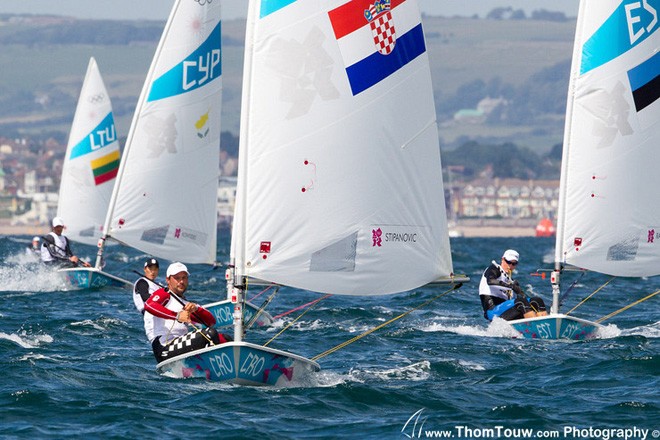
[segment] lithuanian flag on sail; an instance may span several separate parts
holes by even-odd
[[[118,149],[111,153],[91,161],[91,165],[94,177],[95,183],[97,186],[113,179],[117,176],[120,159],[120,153]]]

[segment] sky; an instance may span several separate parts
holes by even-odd
[[[143,19],[166,20],[174,0],[0,0],[0,13],[20,13],[64,15],[88,19]],[[483,17],[491,10],[497,7],[511,6],[515,9],[523,9],[528,14],[537,9],[544,9],[563,12],[568,16],[573,17],[577,15],[578,0],[500,0],[418,0],[421,10],[430,15],[438,15],[451,16],[455,15],[470,16],[476,14]],[[247,7],[247,0],[215,0],[223,2],[223,19],[231,19],[244,17]]]

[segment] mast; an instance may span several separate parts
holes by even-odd
[[[230,268],[227,275],[228,287],[228,296],[234,306],[234,340],[238,342],[242,341],[244,332],[243,325],[243,305],[245,298],[245,290],[247,278],[247,270],[245,261],[246,235],[246,216],[248,169],[247,155],[249,142],[249,109],[251,101],[250,86],[253,74],[252,63],[254,48],[254,39],[256,20],[258,9],[257,2],[249,1],[247,16],[245,46],[244,52],[243,91],[241,113],[238,171],[236,203],[232,231]]]
[[[573,112],[575,93],[576,81],[580,74],[581,54],[582,49],[580,44],[582,31],[584,23],[585,1],[580,1],[578,16],[575,35],[568,91],[561,168],[555,248],[555,259],[554,270],[551,275],[552,290],[553,296],[551,311],[552,315],[559,313],[559,304],[561,280],[561,273],[563,269],[563,261],[565,237],[565,230],[564,226],[566,211],[568,179],[568,161],[570,149],[572,145],[571,139],[573,124]]]

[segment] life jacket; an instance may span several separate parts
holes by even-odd
[[[43,237],[43,241],[40,254],[42,262],[52,262],[58,260],[66,260],[72,255],[67,238],[62,235],[59,236],[53,232],[52,232]]]
[[[147,282],[149,288],[148,291],[149,296],[161,287],[159,285],[145,276],[143,276],[137,280],[134,284],[133,295],[133,300],[135,305],[139,312],[144,313],[144,301],[147,300],[143,298],[137,290],[137,284],[143,280]]]
[[[483,272],[479,286],[479,294],[492,296],[500,298],[504,300],[509,300],[513,295],[512,289],[501,285],[496,285],[488,284],[488,275],[492,276],[497,274],[499,272],[497,279],[502,282],[508,285],[512,284],[512,280],[508,273],[496,262],[492,261],[491,265]]]

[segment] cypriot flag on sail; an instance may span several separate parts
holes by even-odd
[[[412,0],[352,0],[329,12],[329,16],[342,56],[353,95],[359,94],[392,75],[426,51],[421,21],[416,3]]]

